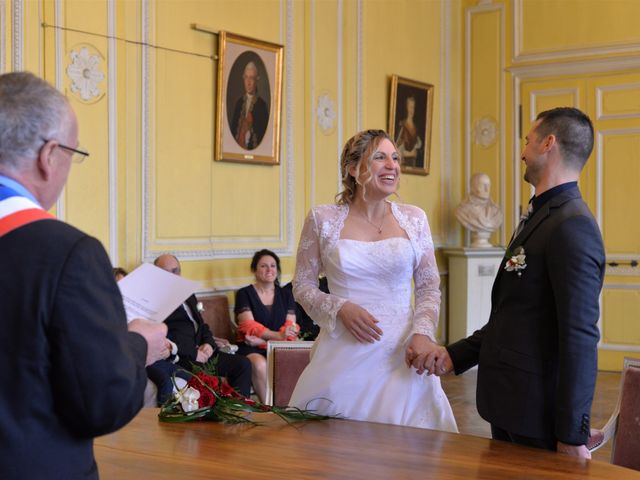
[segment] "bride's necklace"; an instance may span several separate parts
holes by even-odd
[[[364,213],[360,212],[363,218],[371,225],[377,230],[378,234],[382,234],[382,229],[387,213],[385,208],[385,211],[382,217],[382,219],[379,225],[376,225],[374,222],[370,221],[368,217]]]

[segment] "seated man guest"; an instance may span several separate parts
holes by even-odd
[[[216,369],[218,375],[226,377],[232,387],[241,394],[246,397],[250,395],[251,379],[251,364],[245,357],[230,354],[219,351],[218,347],[209,327],[204,321],[197,307],[197,298],[193,294],[173,312],[165,321],[168,328],[168,333],[167,337],[177,345],[178,366],[190,371],[193,364],[205,364],[212,358],[216,360]],[[172,255],[160,255],[153,264],[166,271],[181,276],[181,267],[177,258]],[[162,368],[169,376],[177,367],[173,365],[168,365],[169,361],[162,364],[153,366]]]
[[[279,287],[280,259],[275,253],[264,248],[254,254],[251,264],[251,270],[255,276],[255,283],[241,289],[236,293],[235,310],[238,326],[240,343],[238,353],[246,356],[252,363],[252,380],[254,388],[260,400],[264,402],[266,394],[267,375],[266,360],[266,346],[268,340],[294,340],[298,338],[299,327],[296,323],[295,306],[291,290]]]

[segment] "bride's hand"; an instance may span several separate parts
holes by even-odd
[[[417,371],[416,373],[421,374],[426,371],[429,374],[434,374],[440,376],[453,370],[453,363],[445,347],[441,346],[434,342],[428,337],[424,335],[414,334],[408,344],[405,354],[405,361],[408,367],[413,366]]]
[[[378,321],[365,309],[351,302],[345,302],[336,315],[342,322],[347,330],[361,343],[373,343],[379,340],[383,332],[377,325]]]

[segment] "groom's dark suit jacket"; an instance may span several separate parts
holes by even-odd
[[[554,196],[537,210],[516,238],[511,243],[495,280],[492,291],[492,307],[488,323],[474,334],[447,347],[458,375],[478,363],[477,405],[480,415],[491,424],[515,434],[536,438],[552,438],[574,445],[584,444],[589,436],[590,412],[596,378],[599,306],[599,294],[602,286],[605,264],[604,248],[598,226],[575,186]],[[527,267],[519,273],[504,269],[507,256],[519,247],[524,247]]]

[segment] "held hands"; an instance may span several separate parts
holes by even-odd
[[[445,374],[453,370],[453,364],[446,348],[435,343],[428,337],[424,335],[414,334],[408,344],[405,354],[405,362],[407,366],[416,368],[416,373],[420,375],[426,371],[428,375],[434,374],[440,376]]]
[[[128,330],[139,334],[144,337],[147,343],[147,349],[146,366],[150,365],[159,360],[168,358],[172,350],[172,345],[166,337],[167,333],[167,328],[166,324],[153,322],[143,319],[135,319],[128,323]]]
[[[344,325],[347,330],[361,343],[373,343],[379,340],[383,332],[377,325],[378,321],[365,309],[348,301],[340,308],[337,315]]]
[[[203,344],[199,346],[198,351],[197,349],[196,361],[200,363],[206,363],[209,359],[213,353],[213,348],[207,343],[203,343]]]
[[[572,445],[563,443],[559,441],[557,443],[557,449],[558,453],[566,454],[566,455],[578,457],[587,459],[591,459],[591,453],[585,445]]]

